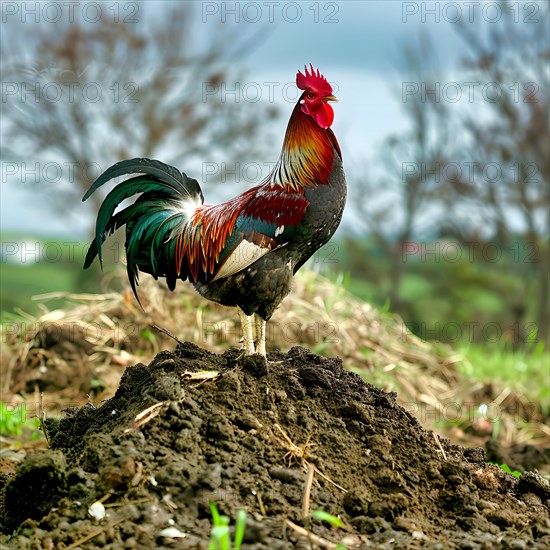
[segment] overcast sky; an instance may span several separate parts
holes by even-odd
[[[194,30],[201,41],[218,32],[221,24],[236,28],[241,35],[251,37],[255,46],[239,60],[254,88],[247,88],[250,93],[260,91],[263,99],[272,100],[280,107],[281,115],[277,130],[280,138],[272,157],[277,157],[292,104],[283,93],[284,83],[293,82],[297,69],[310,62],[317,66],[334,85],[341,103],[335,104],[335,121],[333,127],[343,149],[344,158],[375,163],[381,144],[388,135],[406,128],[401,99],[403,62],[401,56],[404,44],[417,40],[421,33],[429,34],[435,47],[439,64],[451,74],[460,59],[466,55],[465,46],[454,31],[458,22],[475,25],[490,25],[499,18],[497,2],[416,2],[380,0],[334,2],[314,1],[290,2],[256,2],[219,2],[209,1],[198,3]],[[1,201],[1,229],[47,233],[53,235],[85,235],[85,226],[66,228],[62,222],[8,182],[3,170]],[[161,1],[155,1],[139,7],[138,13],[162,17]],[[2,30],[9,33],[11,20],[23,17],[23,13],[6,13],[2,5]],[[48,25],[49,13],[41,13],[39,24]],[[123,9],[136,3],[118,3]],[[87,12],[88,17],[93,17],[93,12]]]

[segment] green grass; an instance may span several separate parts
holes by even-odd
[[[328,513],[323,510],[315,510],[311,512],[311,516],[315,519],[322,522],[326,522],[336,528],[340,528],[346,530],[346,528],[344,524],[340,518],[336,516],[332,515]]]
[[[399,314],[412,331],[422,338],[449,342],[455,347],[461,345],[461,341],[446,338],[445,330],[437,336],[437,325],[457,324],[465,330],[471,322],[480,328],[474,332],[472,341],[483,344],[486,339],[482,328],[496,324],[502,331],[502,338],[508,338],[516,325],[526,329],[538,322],[540,301],[536,295],[539,287],[537,263],[521,262],[504,247],[498,262],[484,261],[483,257],[472,255],[472,250],[466,246],[457,244],[462,253],[458,261],[446,261],[444,254],[407,258],[402,265],[386,250],[369,238],[356,240],[344,239],[338,241],[336,262],[328,265],[334,272],[329,276],[334,280],[343,272],[348,275],[343,279],[349,291],[380,309],[386,306],[391,295],[395,272],[400,266],[402,274],[398,295],[398,303],[389,304],[390,311]],[[441,242],[428,243],[432,248]]]
[[[499,467],[505,472],[509,474],[519,478],[522,475],[520,471],[516,470],[512,471],[510,467],[506,464],[501,464],[501,465],[491,462],[486,462],[491,465],[495,465]]]
[[[467,361],[461,363],[462,373],[470,379],[485,382],[498,382],[505,386],[509,386],[514,388],[521,387],[526,395],[534,401],[540,402],[544,412],[548,414],[549,410],[550,384],[550,359],[547,348],[543,342],[539,342],[533,349],[522,348],[511,350],[498,345],[486,346],[472,344],[457,350],[466,357]]]
[[[59,291],[73,293],[93,291],[97,292],[101,290],[102,278],[97,264],[84,272],[83,263],[87,248],[87,241],[80,239],[62,238],[58,239],[11,233],[2,233],[0,237],[1,245],[0,268],[1,272],[0,283],[0,322],[11,320],[15,307],[34,316],[39,310],[37,302],[32,299],[33,296]],[[115,250],[107,248],[105,256],[106,262],[106,271],[110,271],[115,262]],[[64,299],[48,300],[48,309],[63,307]]]
[[[310,513],[310,516],[314,519],[321,522],[325,522],[329,524],[336,529],[341,529],[345,531],[349,530],[339,517],[333,515],[328,513],[323,510],[319,509],[320,510],[315,510]],[[346,548],[343,544],[337,543],[335,549],[336,550],[346,550]]]
[[[428,299],[433,295],[434,291],[433,285],[430,279],[418,274],[410,273],[412,274],[404,274],[400,290],[400,296],[401,300],[409,301],[416,300],[424,300]]]
[[[31,298],[36,295],[58,291],[74,292],[78,290],[82,269],[82,261],[86,244],[70,238],[49,238],[13,233],[1,233],[0,238],[2,244],[0,262],[1,275],[0,282],[1,301],[0,308],[0,320],[6,320],[6,313],[12,314],[15,307],[26,312],[36,314],[39,306]],[[51,302],[51,307],[59,307],[63,301]]]
[[[2,296],[2,314],[13,311],[16,306],[29,313],[35,313],[38,309],[36,302],[32,301],[32,296],[55,291],[76,291],[74,273],[69,269],[62,269],[57,264],[41,263],[26,265],[3,263],[2,268],[2,275],[0,285]]]
[[[23,404],[15,406],[0,402],[0,435],[16,437],[20,440],[25,433],[31,441],[42,437],[42,433],[40,430],[40,422],[38,418],[28,418],[26,409]]]
[[[377,293],[378,289],[376,285],[368,281],[355,277],[350,279],[347,283],[346,288],[353,294],[357,297],[365,301],[373,302],[373,298]],[[334,273],[328,277],[334,280]]]
[[[232,545],[230,529],[229,525],[230,521],[229,517],[220,514],[215,503],[211,502],[210,506],[212,517],[212,521],[211,538],[208,546],[208,550],[239,550],[242,544],[246,527],[246,510],[238,510],[235,528],[235,537]]]

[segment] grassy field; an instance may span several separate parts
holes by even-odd
[[[424,339],[447,342],[468,360],[463,363],[464,375],[484,383],[495,380],[504,385],[521,385],[532,399],[547,404],[549,395],[549,359],[545,343],[532,334],[522,335],[529,340],[528,346],[512,346],[510,334],[504,329],[495,337],[484,339],[463,329],[473,322],[482,327],[501,319],[506,323],[512,323],[508,313],[509,294],[522,281],[512,272],[506,269],[497,279],[482,266],[468,263],[453,266],[442,264],[410,263],[403,277],[400,292],[402,310],[398,311],[408,328]],[[39,311],[38,303],[32,296],[58,291],[73,292],[101,292],[107,279],[97,268],[84,272],[81,267],[87,243],[67,245],[67,239],[27,239],[40,254],[2,254],[0,287],[2,299],[0,317],[3,323],[18,317],[20,311],[34,315]],[[341,242],[333,249],[322,251],[316,259],[327,257],[338,260],[328,264],[334,270],[329,277],[358,297],[374,305],[383,312],[394,312],[389,299],[388,266],[379,253],[364,251],[362,257],[352,262],[353,252]],[[2,235],[3,251],[13,252],[13,246],[6,248],[3,243],[21,243],[23,235]],[[61,307],[63,300],[48,301],[48,308]],[[357,268],[368,262],[364,276],[359,276]],[[38,258],[42,261],[20,261]],[[319,267],[314,261],[311,266],[315,269]]]
[[[539,404],[546,415],[550,414],[550,360],[547,347],[544,342],[539,342],[534,349],[527,350],[523,348],[516,350],[505,349],[496,345],[492,346],[472,345],[457,349],[468,360],[460,364],[464,375],[470,379],[486,383],[495,382],[505,387],[522,388],[523,393],[533,402]]]
[[[75,274],[71,270],[61,269],[55,264],[39,263],[31,266],[27,265],[7,264],[2,265],[1,289],[2,297],[2,320],[11,317],[16,309],[35,314],[38,308],[36,301],[32,301],[32,296],[43,294],[55,291],[77,291]]]
[[[85,240],[65,238],[45,238],[14,233],[0,235],[1,246],[0,265],[1,272],[0,283],[0,321],[10,320],[18,310],[35,315],[38,311],[38,302],[32,298],[39,295],[60,291],[68,292],[97,291],[102,284],[102,279],[98,276],[99,270],[97,266],[87,271],[82,270],[87,244]],[[62,306],[63,301],[55,300],[49,303],[50,307]]]

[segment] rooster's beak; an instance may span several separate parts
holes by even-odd
[[[328,95],[324,97],[323,100],[324,101],[328,102],[329,101],[338,102],[339,100],[333,95]]]

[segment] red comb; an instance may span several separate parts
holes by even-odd
[[[299,89],[304,90],[309,88],[327,95],[332,94],[332,88],[324,76],[310,64],[310,72],[305,65],[305,74],[299,71],[297,72],[296,79],[296,84]]]

